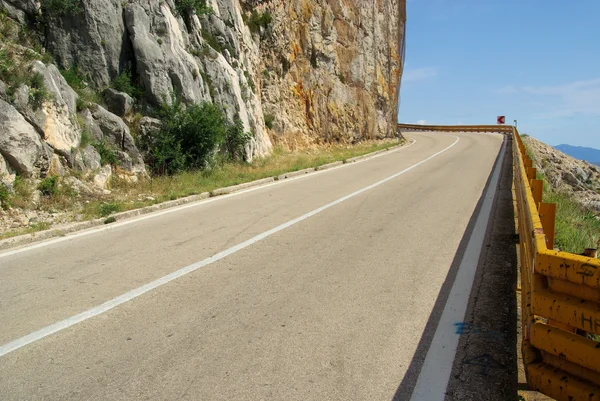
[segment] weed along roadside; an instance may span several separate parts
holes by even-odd
[[[405,144],[406,140],[390,140],[369,141],[351,145],[331,145],[311,150],[299,151],[292,151],[276,148],[271,156],[255,160],[251,163],[237,162],[229,162],[208,170],[185,171],[170,175],[157,176],[134,183],[126,182],[114,176],[110,183],[110,193],[104,194],[94,199],[86,199],[82,209],[77,213],[74,203],[68,201],[73,194],[56,180],[52,179],[44,181],[44,208],[58,210],[73,219],[68,223],[54,226],[32,223],[28,227],[15,230],[9,230],[0,234],[0,250],[16,246],[63,235],[73,232],[119,221],[129,218],[205,199],[209,197],[223,195],[266,183],[306,174],[322,169],[359,161]]]
[[[555,242],[556,248],[562,251],[578,254],[582,254],[587,248],[597,249],[600,245],[600,219],[597,215],[598,209],[594,208],[596,195],[594,185],[595,177],[600,177],[595,167],[569,157],[524,134],[524,144],[529,155],[537,168],[537,178],[543,181],[543,198],[545,202],[556,204]],[[589,180],[580,180],[579,174],[585,175]]]

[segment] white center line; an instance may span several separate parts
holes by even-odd
[[[441,401],[445,400],[445,395],[457,350],[459,339],[455,324],[463,321],[465,315],[487,228],[497,188],[506,146],[506,139],[503,144],[494,168],[489,186],[484,195],[483,203],[460,264],[459,268],[430,347],[428,351],[410,401]]]
[[[227,257],[266,238],[343,202],[400,176],[445,152],[456,145],[459,141],[459,137],[453,136],[455,140],[451,145],[427,158],[403,170],[377,182],[340,198],[294,219],[273,228],[243,242],[205,259],[180,269],[176,271],[130,291],[100,305],[56,323],[50,325],[8,343],[0,346],[0,357],[32,343],[113,309],[150,291],[212,263]]]
[[[397,148],[385,153],[374,155],[354,163],[349,163],[345,164],[325,170],[316,171],[309,174],[277,181],[269,184],[254,187],[229,194],[215,197],[171,208],[158,212],[154,212],[149,214],[128,219],[115,223],[77,232],[64,236],[5,251],[0,251],[0,258],[6,257],[66,241],[72,241],[73,239],[116,229],[123,226],[177,212],[209,203],[221,201],[221,200],[281,184],[297,180],[305,179],[322,174],[327,174],[333,171],[360,163],[369,160],[391,154],[398,151],[404,150],[414,145],[417,141],[413,138],[410,144]]]

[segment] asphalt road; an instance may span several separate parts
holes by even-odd
[[[63,238],[48,245],[0,253],[0,400],[68,399],[115,400],[386,400],[411,398],[399,389],[414,358],[424,331],[502,146],[503,135],[414,133],[415,144],[368,160],[228,196],[215,198],[175,210]],[[151,287],[135,290],[154,281]]]

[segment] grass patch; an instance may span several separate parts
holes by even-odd
[[[20,235],[31,234],[37,232],[46,230],[50,228],[50,223],[44,222],[35,223],[23,228],[11,231],[0,233],[0,239],[5,239],[15,237]]]
[[[374,142],[367,142],[351,146],[335,145],[316,150],[293,152],[278,148],[268,157],[256,160],[251,164],[236,162],[230,162],[208,170],[185,171],[168,176],[158,176],[150,180],[143,180],[136,184],[122,183],[114,179],[111,186],[112,194],[122,200],[120,211],[129,210],[153,204],[210,191],[215,189],[279,175],[289,172],[316,167],[336,161],[343,160],[388,148],[397,144],[397,140],[385,140]],[[89,203],[86,214],[97,215],[98,204]],[[154,200],[146,200],[140,201],[139,197],[151,196]]]
[[[198,15],[211,14],[214,12],[211,7],[206,4],[206,0],[175,0],[175,5],[177,13],[189,17],[194,14]]]
[[[354,145],[332,145],[318,149],[292,152],[277,147],[271,156],[256,160],[251,164],[240,162],[228,162],[216,166],[209,170],[200,170],[179,172],[171,176],[159,176],[132,184],[113,177],[111,184],[111,195],[99,195],[83,199],[79,197],[67,186],[59,184],[54,195],[42,198],[41,210],[73,210],[83,215],[84,219],[110,218],[113,213],[136,209],[179,198],[211,191],[215,189],[269,177],[277,176],[288,172],[317,167],[329,163],[347,159],[391,147],[397,144],[397,140],[391,139],[375,142],[366,142]],[[19,191],[19,197],[24,203],[30,198],[33,187],[28,181],[19,178],[15,185],[15,191]],[[1,239],[42,229],[38,227],[30,227],[1,235]],[[14,204],[12,197],[10,201]]]
[[[29,103],[35,111],[42,106],[43,101],[51,99],[51,97],[45,86],[44,78],[40,73],[32,72],[32,58],[27,56],[33,52],[10,46],[4,46],[0,51],[0,79],[7,84],[7,94],[12,101],[14,101],[15,92],[24,84],[29,88]]]
[[[101,158],[100,162],[103,167],[108,164],[113,165],[117,165],[118,161],[116,152],[110,147],[110,145],[103,140],[100,141],[92,144],[92,145],[96,150],[99,154]]]
[[[107,203],[102,203],[99,208],[99,213],[101,217],[105,217],[118,212],[121,211],[121,207],[120,203],[116,202],[109,202]]]
[[[91,103],[104,104],[103,100],[99,93],[88,85],[85,75],[79,69],[76,65],[72,65],[69,69],[60,69],[61,73],[70,87],[78,94],[77,103],[77,110],[80,111],[89,107]]]
[[[600,243],[600,222],[596,217],[592,211],[587,209],[575,200],[570,194],[562,192],[554,192],[549,189],[544,192],[544,202],[557,203],[556,227],[555,246],[563,251],[579,254],[583,252],[585,248],[597,248]],[[550,186],[545,183],[545,188]]]
[[[139,99],[143,94],[143,90],[134,84],[130,70],[124,70],[111,82],[111,87],[117,91],[125,93],[135,99]]]
[[[592,211],[580,203],[576,201],[572,194],[567,192],[561,192],[554,190],[548,182],[545,176],[538,171],[537,178],[544,181],[543,201],[549,203],[555,203],[557,207],[555,226],[555,247],[562,251],[576,254],[580,254],[587,248],[598,248],[600,245],[600,222]],[[525,144],[527,153],[532,160],[536,163],[537,157]],[[520,136],[526,138],[526,134]],[[544,159],[539,162],[545,163]]]
[[[58,187],[58,177],[56,176],[52,176],[42,179],[38,185],[38,189],[42,194],[43,195],[49,197],[55,195],[57,191]]]
[[[7,209],[10,205],[10,193],[8,189],[4,184],[0,182],[0,208],[3,209]]]

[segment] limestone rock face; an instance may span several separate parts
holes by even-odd
[[[598,214],[600,213],[600,169],[596,166],[587,162],[573,158],[554,148],[548,145],[543,143],[532,137],[528,136],[523,139],[528,149],[534,155],[535,165],[539,172],[545,176],[549,184],[554,191],[570,193],[580,204]]]
[[[126,31],[123,15],[123,5],[128,3],[121,0],[88,0],[80,2],[80,11],[76,13],[68,13],[56,16],[49,16],[51,29],[46,29],[46,37],[49,51],[55,56],[58,63],[64,68],[76,65],[89,76],[91,82],[99,87],[107,86],[111,81],[121,70],[132,66],[132,46]]]
[[[44,8],[46,3],[33,0],[0,0],[0,8],[15,21],[39,28],[38,35],[58,66],[64,69],[75,67],[87,78],[83,84],[103,94],[109,110],[79,98],[52,63],[31,61],[31,72],[41,75],[50,95],[40,107],[31,105],[31,88],[24,84],[7,92],[8,81],[0,86],[0,98],[8,101],[24,120],[16,118],[14,124],[31,127],[45,146],[36,144],[26,161],[2,154],[11,169],[28,171],[41,160],[32,157],[48,147],[63,159],[84,166],[81,146],[83,129],[93,141],[108,140],[122,153],[118,157],[127,170],[144,171],[143,163],[126,123],[133,114],[172,100],[176,94],[187,104],[213,102],[221,106],[230,120],[239,120],[252,139],[246,146],[246,160],[270,154],[274,143],[297,147],[329,142],[352,142],[395,135],[398,91],[404,56],[405,0],[380,0],[373,2],[358,0],[205,0],[210,12],[204,13],[182,8],[176,0],[86,0],[69,9],[52,10]],[[136,86],[135,99],[121,92],[114,83],[125,74],[131,77],[131,83]],[[140,109],[130,110],[134,102]]]
[[[36,131],[14,107],[0,99],[0,153],[8,164],[7,166],[2,168],[4,175],[9,175],[9,168],[27,177],[35,177],[40,175],[40,172],[45,173],[49,166],[51,156],[43,144],[39,135]]]
[[[276,142],[296,143],[330,141],[348,142],[395,135],[399,81],[403,66],[405,14],[405,2],[400,0],[387,0],[372,2],[356,0],[276,1],[250,2],[260,10],[267,10],[274,16],[270,31],[262,33],[261,50],[262,90],[264,110],[274,118],[273,136]]]

